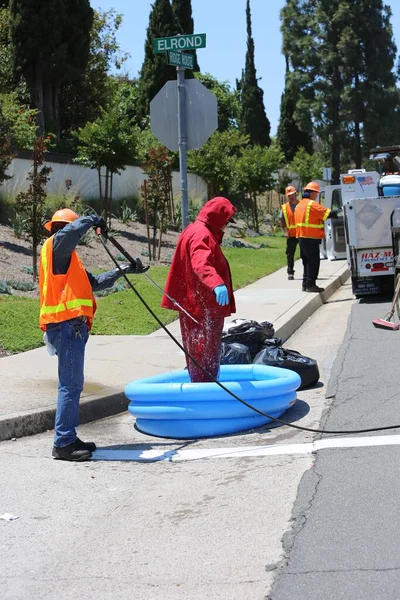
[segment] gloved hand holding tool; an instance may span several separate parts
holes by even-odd
[[[102,217],[98,217],[98,221],[97,222],[94,226],[95,231],[98,236],[101,233],[106,239],[108,236],[108,227],[106,222],[104,218]]]
[[[132,259],[132,262],[119,264],[119,268],[122,270],[126,273],[130,273],[139,274],[145,273],[149,268],[149,266],[145,267],[139,258],[135,258],[137,259]]]

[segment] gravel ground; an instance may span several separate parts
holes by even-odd
[[[0,281],[9,281],[32,282],[32,274],[23,270],[32,267],[32,253],[28,240],[16,238],[11,227],[0,224]],[[128,226],[115,219],[112,223],[112,229],[115,239],[134,257],[140,257],[145,265],[148,261],[148,245],[145,225],[140,223],[134,223]],[[95,236],[94,232],[90,232],[87,237],[87,245],[80,244],[77,250],[85,268],[89,271],[113,269],[113,263]],[[159,264],[170,264],[179,233],[169,232],[163,235]],[[38,290],[31,292],[23,292],[13,289],[13,295],[32,297],[38,295]],[[115,256],[120,260],[119,253],[110,243],[110,248]]]

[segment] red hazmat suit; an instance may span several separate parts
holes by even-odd
[[[198,321],[200,326],[180,311],[180,321],[183,346],[213,377],[217,377],[219,370],[220,351],[222,330],[225,317],[236,311],[229,265],[220,247],[223,237],[223,229],[236,212],[236,208],[226,198],[216,197],[205,204],[194,223],[189,225],[180,235],[169,272],[165,288],[165,292],[175,300]],[[203,371],[186,357],[187,364],[192,382],[210,381]],[[225,285],[229,295],[229,305],[220,306],[213,291],[218,285]],[[164,296],[161,305],[171,310],[179,310],[174,303]]]

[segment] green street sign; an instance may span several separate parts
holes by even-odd
[[[163,53],[170,50],[177,51],[181,51],[193,49],[206,48],[206,34],[192,34],[190,35],[184,35],[155,39],[153,43],[155,53]]]
[[[168,51],[168,63],[174,66],[192,69],[194,69],[194,55],[188,54],[181,52],[172,51]]]

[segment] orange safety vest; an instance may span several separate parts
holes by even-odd
[[[308,198],[303,198],[296,207],[295,211],[296,233],[296,238],[305,238],[322,239],[325,237],[324,228],[324,222],[329,217],[331,210],[322,206],[322,205],[315,201]]]
[[[294,212],[289,202],[282,205],[282,214],[285,222],[286,228],[289,233],[289,237],[296,237],[296,226]]]
[[[70,265],[66,274],[54,275],[53,270],[53,235],[43,245],[40,257],[39,284],[40,288],[40,327],[44,332],[48,323],[58,323],[78,317],[86,317],[89,330],[91,328],[96,308],[96,304],[89,279],[81,261],[76,251],[72,251]]]

